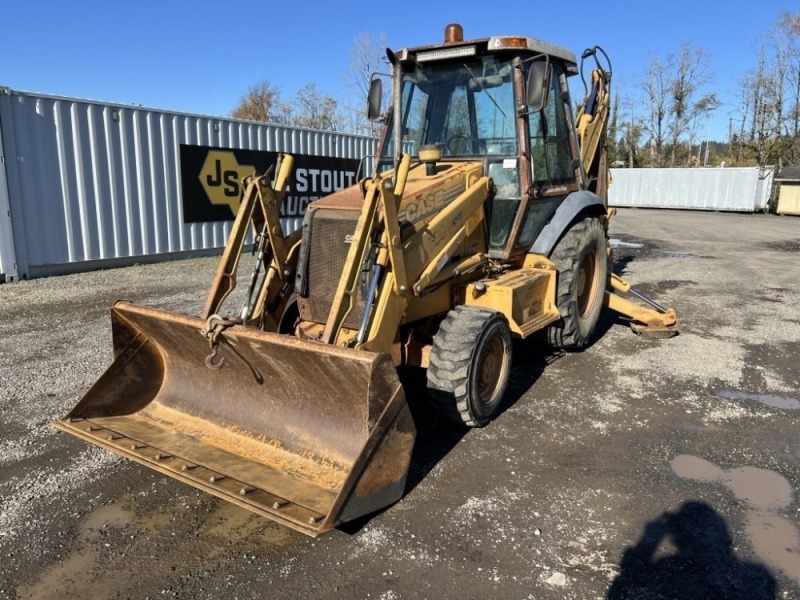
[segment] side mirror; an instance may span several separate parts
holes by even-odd
[[[532,111],[540,112],[548,102],[549,97],[552,69],[548,57],[544,60],[538,60],[532,63],[529,72],[526,88],[526,102]]]
[[[370,81],[370,85],[368,95],[368,109],[367,113],[369,121],[377,121],[381,119],[382,96],[382,81],[378,78],[374,78]]]

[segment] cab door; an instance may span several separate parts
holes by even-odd
[[[552,67],[551,87],[547,105],[540,111],[528,114],[531,174],[532,183],[528,195],[528,203],[521,230],[516,243],[516,247],[528,249],[558,206],[568,194],[579,189],[575,168],[568,113],[571,109],[566,79],[562,65],[553,62]]]

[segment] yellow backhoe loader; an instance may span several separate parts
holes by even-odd
[[[621,297],[631,286],[610,273],[607,226],[612,213],[607,206],[608,173],[605,150],[611,68],[598,47],[585,51],[579,67],[573,52],[529,37],[502,36],[465,41],[460,25],[447,26],[444,44],[387,52],[393,70],[390,108],[382,114],[382,79],[376,74],[370,87],[369,115],[386,123],[372,176],[310,205],[301,231],[286,235],[280,226],[280,205],[293,164],[287,154],[267,173],[245,178],[241,206],[200,319],[119,301],[112,309],[114,361],[73,410],[56,424],[59,428],[312,536],[396,502],[402,495],[417,432],[396,369],[404,364],[426,368],[430,404],[445,418],[466,426],[483,426],[499,412],[509,376],[513,339],[539,334],[544,344],[575,351],[590,344],[603,304],[629,317],[639,334],[670,335],[676,331],[676,314],[643,297],[649,309]],[[222,305],[235,287],[240,259],[250,231],[254,232],[257,261],[240,308],[223,314]],[[587,58],[595,62],[582,108],[573,116],[567,83]]]

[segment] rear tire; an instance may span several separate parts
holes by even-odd
[[[594,334],[602,308],[608,270],[607,249],[607,239],[605,230],[599,219],[587,217],[573,225],[557,244],[550,257],[557,269],[557,305],[561,315],[561,319],[548,327],[546,333],[548,343],[555,348],[567,350],[580,350],[588,346]]]
[[[434,410],[449,420],[472,427],[484,426],[498,413],[508,382],[512,357],[512,341],[508,325],[503,315],[497,312],[477,307],[457,306],[448,313],[434,337],[427,374],[428,388]]]

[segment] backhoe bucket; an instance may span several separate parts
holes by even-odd
[[[218,357],[225,361],[217,371],[205,365],[209,347],[200,332],[206,324],[204,320],[119,302],[111,309],[115,361],[67,416],[55,423],[57,427],[229,501],[312,536],[393,503],[402,496],[416,433],[398,376],[389,355],[330,346],[238,326],[226,330],[220,337]]]

